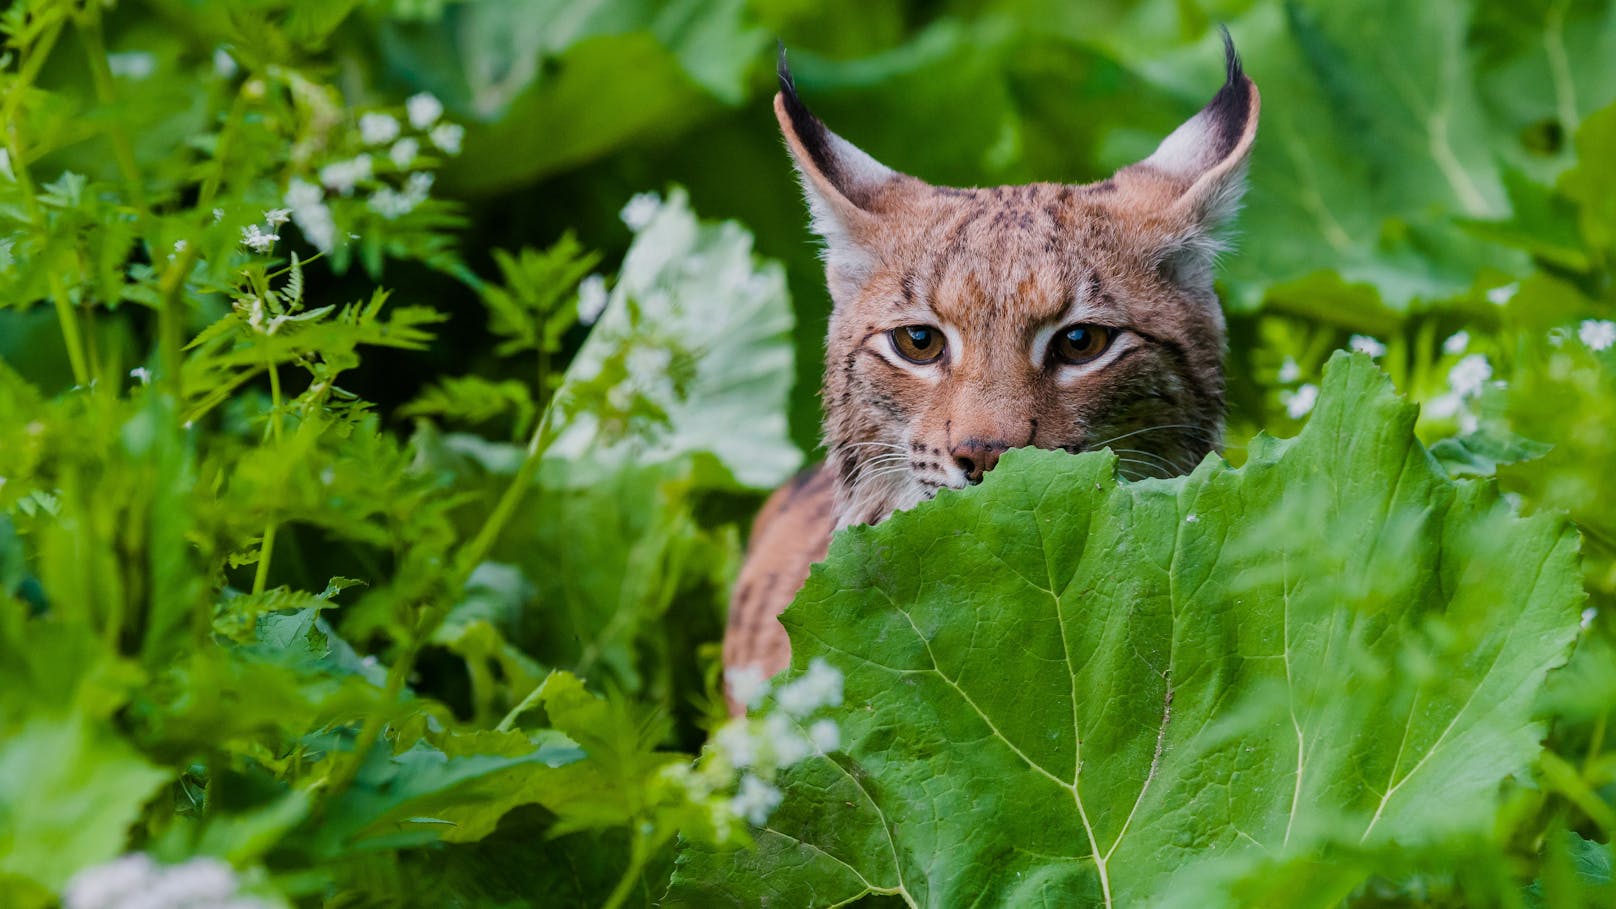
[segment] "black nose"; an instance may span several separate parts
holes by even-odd
[[[1009,444],[1002,440],[987,440],[971,438],[951,446],[950,453],[965,474],[967,481],[971,484],[980,483],[985,473],[994,468],[1003,452],[1009,448]]]

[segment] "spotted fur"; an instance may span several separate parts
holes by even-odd
[[[1227,80],[1214,99],[1167,138],[1152,156],[1097,183],[1077,186],[1049,183],[974,189],[933,186],[887,168],[828,129],[802,104],[782,54],[775,111],[807,196],[815,231],[824,239],[827,282],[833,300],[823,389],[825,462],[777,493],[759,519],[732,606],[724,656],[726,667],[757,666],[772,675],[789,661],[789,643],[776,617],[794,596],[835,527],[876,522],[947,489],[978,482],[1006,449],[1027,446],[1076,452],[1110,446],[1127,477],[1168,476],[1186,472],[1220,443],[1224,407],[1225,326],[1211,276],[1220,247],[1215,229],[1236,210],[1261,102],[1226,36]],[[1104,353],[1081,366],[1057,361],[1049,350],[1056,333],[1073,325],[1096,326],[1115,334]],[[945,353],[933,364],[915,365],[896,351],[891,332],[912,325],[933,326],[945,335]]]

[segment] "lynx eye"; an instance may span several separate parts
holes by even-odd
[[[943,353],[946,345],[942,332],[935,327],[922,325],[909,325],[893,329],[888,332],[894,350],[907,361],[917,364],[929,364],[937,361]]]
[[[1108,349],[1115,337],[1114,330],[1103,326],[1088,324],[1077,324],[1061,329],[1052,340],[1050,349],[1053,357],[1062,364],[1079,365],[1092,361]]]

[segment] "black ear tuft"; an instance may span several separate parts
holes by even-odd
[[[795,98],[796,90],[787,59],[787,55],[783,40],[777,39],[777,75],[781,92]]]
[[[1244,74],[1242,65],[1227,27],[1220,26],[1226,57],[1226,82],[1205,108],[1213,133],[1214,142],[1211,150],[1217,158],[1222,158],[1231,152],[1239,142],[1251,112],[1253,91],[1250,80]]]
[[[1240,58],[1236,51],[1230,32],[1226,26],[1220,24],[1219,29],[1223,39],[1226,58],[1226,85],[1233,84],[1240,82],[1244,74]],[[784,49],[782,44],[781,51],[781,66],[784,67]]]
[[[777,73],[781,96],[793,130],[815,166],[828,178],[837,183],[845,183],[841,163],[833,152],[830,131],[807,107],[800,98],[787,62],[786,50],[782,41],[778,41]],[[842,190],[851,197],[856,197],[856,191],[852,186],[844,185]]]

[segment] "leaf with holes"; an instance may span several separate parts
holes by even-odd
[[[1562,662],[1576,633],[1580,599],[1576,535],[1555,516],[1518,517],[1487,483],[1449,480],[1412,434],[1416,412],[1366,357],[1339,354],[1327,371],[1320,407],[1296,440],[1256,439],[1239,470],[1210,458],[1187,478],[1118,483],[1112,455],[1013,451],[982,485],[841,535],[786,616],[797,671],[818,656],[845,671],[844,752],[809,759],[784,777],[785,801],[746,853],[685,848],[670,899],[681,905],[839,905],[873,893],[914,905],[1235,905],[1265,868],[1286,867],[1285,878],[1259,881],[1278,905],[1334,905],[1371,871],[1328,858],[1432,843],[1443,835],[1488,828],[1502,780],[1523,769],[1540,748],[1531,702],[1547,671]]]

